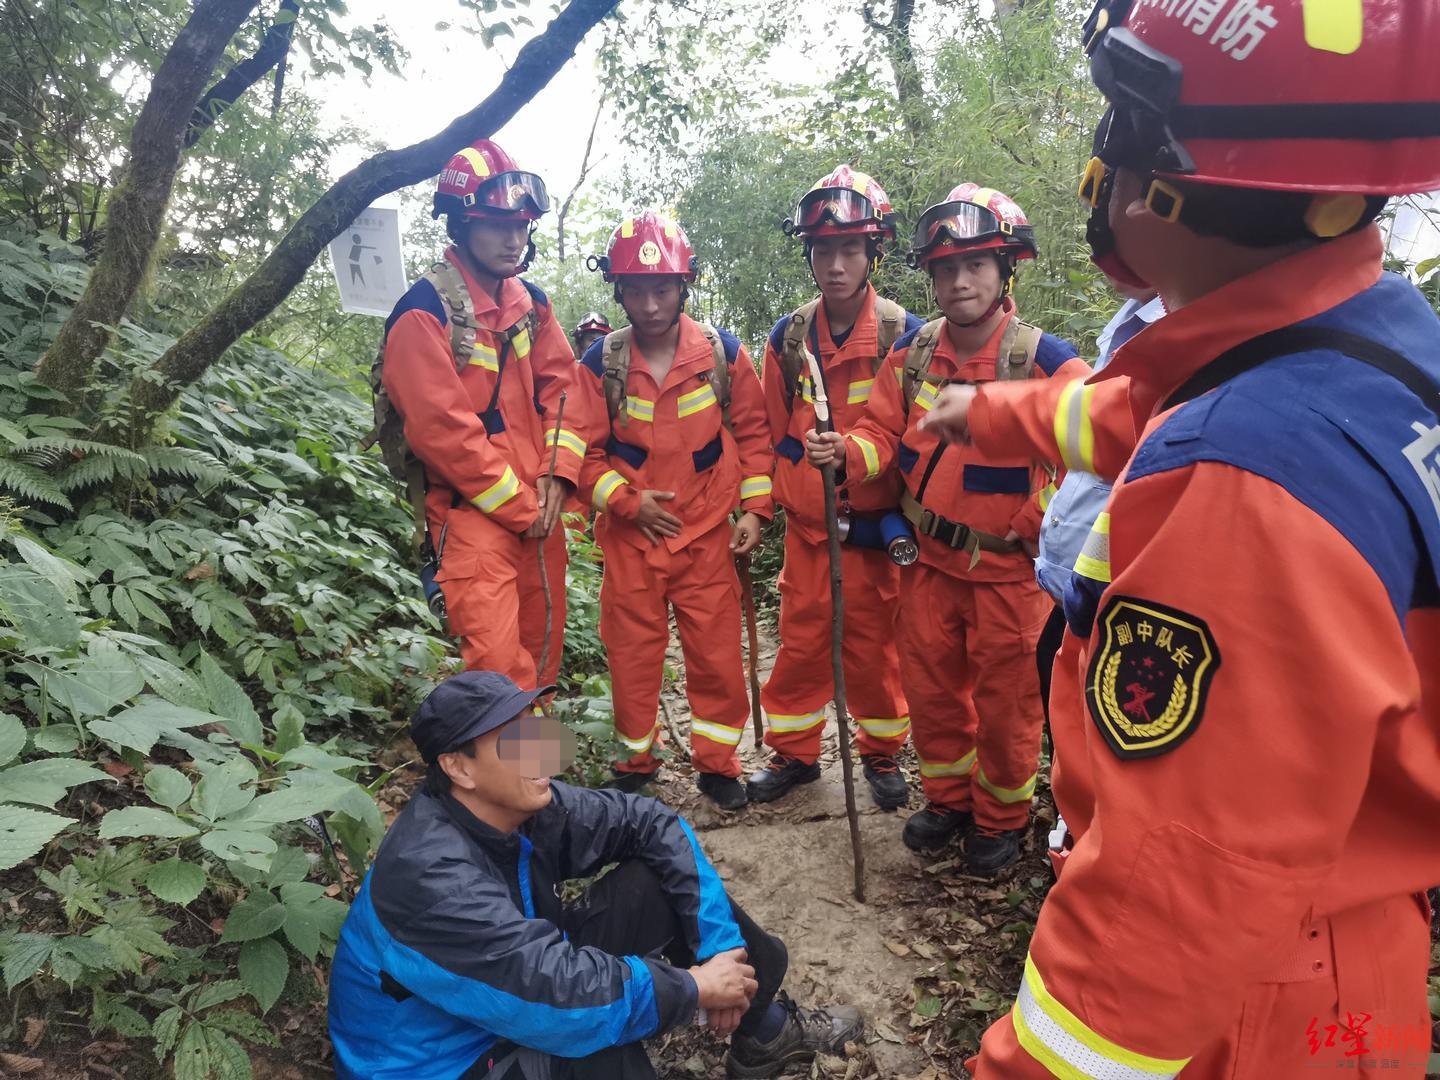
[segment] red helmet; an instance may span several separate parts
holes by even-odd
[[[944,201],[931,206],[922,214],[914,233],[908,260],[914,268],[924,267],[932,260],[965,251],[992,250],[1008,253],[1014,261],[1035,258],[1038,253],[1032,228],[1020,207],[1006,195],[994,189],[967,182],[955,187]]]
[[[1097,155],[1108,165],[1202,183],[1287,191],[1387,196],[1440,188],[1440,66],[1433,58],[1440,35],[1440,4],[1427,0],[1197,0],[1100,0],[1084,26],[1084,39],[1094,81],[1113,107],[1097,136]]]
[[[792,217],[786,219],[782,226],[786,234],[806,238],[860,233],[893,240],[896,229],[893,211],[885,190],[870,175],[854,170],[849,164],[842,164],[815,184],[799,201]]]
[[[576,337],[588,333],[602,333],[607,334],[611,332],[612,328],[605,315],[599,312],[591,311],[584,315],[572,332],[572,336]]]
[[[464,219],[495,215],[512,216],[533,222],[550,209],[550,201],[543,182],[536,174],[521,171],[505,151],[494,142],[484,138],[454,154],[440,175],[433,203],[432,218],[458,213]]]
[[[677,275],[687,282],[694,282],[698,273],[698,261],[683,229],[672,219],[651,210],[647,210],[621,223],[613,232],[605,256],[590,256],[587,264],[591,270],[600,270],[606,282],[612,282],[622,275]]]

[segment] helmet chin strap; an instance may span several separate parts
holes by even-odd
[[[951,319],[952,324],[963,329],[968,329],[985,323],[999,310],[1010,293],[1013,285],[1014,275],[1014,268],[1007,256],[1003,254],[997,254],[996,258],[1000,270],[1001,286],[996,298],[982,315],[971,321],[962,323]]]

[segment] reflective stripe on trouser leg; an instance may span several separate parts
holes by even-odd
[[[852,727],[858,754],[893,756],[904,745],[909,733],[909,707],[902,686],[896,639],[896,619],[899,608],[900,570],[883,551],[842,547],[842,579],[844,591],[844,632],[842,650],[848,709],[855,722]],[[828,561],[821,546],[822,571],[827,591],[829,586]],[[825,628],[828,643],[829,624]]]
[[[462,660],[467,670],[492,670],[506,675],[524,688],[536,687],[535,660],[522,643],[520,624],[520,579],[524,558],[520,537],[483,514],[461,506],[447,516],[446,540],[437,578],[446,602],[448,630],[458,639]]]
[[[1011,1016],[1017,1039],[1027,1052],[1061,1080],[1173,1080],[1191,1059],[1158,1059],[1130,1051],[1094,1032],[1049,993],[1033,961],[1027,955],[1024,977]]]
[[[977,745],[978,763],[973,794],[976,824],[993,829],[1017,829],[1026,826],[1037,770],[1043,726],[1043,714],[1035,656],[1036,643],[1052,604],[1033,580],[1017,582],[971,583],[977,625],[970,635],[970,653],[975,673],[973,699],[978,715]]]
[[[831,666],[823,659],[828,657],[831,614],[827,560],[824,549],[808,543],[793,526],[785,531],[783,564],[777,581],[780,598],[779,644],[772,669],[762,688],[761,703],[767,718],[766,744],[777,752],[810,763],[818,759],[826,706],[832,697]]]
[[[897,624],[900,668],[911,716],[911,736],[921,762],[922,786],[928,801],[957,810],[970,810],[974,799],[970,776],[975,759],[977,719],[971,693],[973,676],[967,650],[971,605],[968,585],[924,564],[908,568],[912,578],[900,595],[900,616]]]
[[[671,556],[667,594],[675,614],[685,665],[685,685],[692,716],[692,757],[696,770],[734,777],[740,774],[740,765],[735,748],[749,722],[749,706],[741,646],[741,618],[740,587],[729,545],[731,526],[724,520]]]
[[[653,551],[647,564],[646,553],[621,540],[611,541],[606,530],[598,529],[605,560],[600,599],[600,634],[610,665],[616,734],[630,755],[616,764],[621,771],[653,772],[661,763],[650,753],[661,740],[657,720],[666,649],[669,638],[665,598],[667,563],[663,548]]]

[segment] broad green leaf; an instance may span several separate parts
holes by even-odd
[[[78,564],[55,555],[34,540],[22,534],[15,534],[8,538],[26,564],[38,574],[56,584],[64,593],[67,600],[74,603],[78,596],[78,586],[93,580],[93,575]]]
[[[31,742],[35,749],[54,754],[64,754],[73,752],[79,744],[79,731],[73,724],[51,724],[45,727],[31,730]]]
[[[103,716],[117,706],[131,700],[143,690],[144,680],[132,659],[108,642],[98,642],[89,655],[64,665],[52,664],[47,670],[46,690],[74,717]],[[26,665],[27,674],[35,679],[38,665]]]
[[[249,785],[253,784],[258,774],[248,759],[237,757],[219,766],[211,768],[198,783],[192,802],[192,809],[206,818],[215,821],[242,810],[255,799],[255,791]]]
[[[17,756],[25,746],[27,734],[24,726],[18,718],[8,713],[0,713],[0,766],[7,764]]]
[[[80,760],[67,758],[47,758],[13,766],[0,772],[0,803],[26,803],[50,809],[74,786],[97,781],[113,781],[109,775]]]
[[[3,975],[7,992],[13,992],[15,987],[36,973],[50,957],[56,939],[50,935],[20,932],[16,933],[4,950],[3,957]]]
[[[145,774],[144,785],[147,792],[154,801],[172,810],[177,808],[190,798],[192,791],[191,781],[180,771],[169,766],[160,765],[149,768]]]
[[[163,1061],[175,1044],[180,1024],[184,1014],[178,1005],[160,1013],[152,1022],[152,1033],[155,1040],[156,1059]]]
[[[184,906],[192,902],[204,891],[207,876],[201,866],[177,857],[173,857],[156,864],[146,876],[146,886],[159,899]]]
[[[230,979],[207,984],[198,991],[188,1004],[190,1011],[199,1012],[205,1009],[234,1000],[248,991],[241,980]]]
[[[224,1031],[242,1038],[249,1042],[269,1046],[279,1045],[276,1035],[261,1018],[251,1013],[232,1008],[210,1010],[204,1018],[204,1022],[213,1032]]]
[[[208,653],[201,651],[199,667],[210,710],[225,718],[227,730],[240,742],[252,745],[262,745],[263,731],[259,716],[245,691]]]
[[[208,706],[208,700],[203,688],[191,673],[157,656],[141,653],[134,657],[150,687],[156,694],[175,705],[204,711]]]
[[[276,734],[272,749],[280,753],[285,754],[305,744],[304,730],[305,722],[304,715],[294,706],[287,702],[276,709],[270,720]]]
[[[223,1031],[218,1030],[210,1015],[206,1017],[205,1026],[210,1052],[210,1066],[213,1071],[214,1080],[253,1080],[252,1066],[249,1055],[236,1040]],[[268,1045],[278,1045],[272,1034],[260,1024],[261,1030],[269,1036]],[[231,1015],[245,1015],[232,1010],[222,1010]]]
[[[95,1008],[91,1023],[92,1031],[107,1029],[111,1030],[125,1038],[141,1038],[150,1036],[152,1032],[151,1024],[145,1017],[113,995],[104,994],[97,991]]]
[[[107,720],[90,721],[88,727],[93,734],[117,747],[129,747],[147,756],[161,735],[201,725],[221,723],[223,719],[213,714],[183,707],[152,696],[145,696],[135,705],[116,714]]]
[[[283,930],[286,937],[298,952],[313,961],[324,943],[333,942],[337,937],[347,912],[346,905],[324,896],[322,886],[307,881],[282,886],[281,895],[286,914]]]
[[[22,650],[29,655],[69,651],[80,643],[81,623],[70,610],[60,588],[28,567],[11,564],[0,564],[0,617],[21,631]]]
[[[0,870],[9,869],[37,854],[55,836],[74,821],[70,818],[11,805],[0,805]]]
[[[272,861],[270,869],[266,877],[266,882],[270,887],[275,888],[294,882],[304,881],[310,870],[310,860],[304,849],[297,846],[284,846],[277,851]]]
[[[232,908],[226,920],[221,939],[222,943],[248,941],[268,936],[283,925],[286,920],[286,908],[269,893],[264,891],[257,891],[250,894]]]
[[[238,830],[218,829],[205,833],[200,840],[201,846],[225,862],[239,862],[262,872],[268,871],[271,863],[271,858],[277,849],[276,843],[263,833]]]
[[[198,1021],[190,1021],[184,1027],[175,1051],[173,1067],[175,1080],[213,1080],[208,1030]]]
[[[247,990],[260,1006],[262,1013],[267,1012],[275,1003],[283,991],[289,970],[289,962],[284,947],[271,936],[247,941],[241,948],[238,959],[238,972]]]
[[[291,774],[290,785],[258,797],[243,810],[225,820],[225,825],[249,828],[292,822],[336,807],[346,797],[347,789],[355,790],[357,785],[341,779],[339,783],[322,782],[317,779],[322,776],[330,780],[340,780],[331,774],[301,770]]]
[[[370,763],[352,757],[331,754],[309,743],[292,749],[285,753],[281,759],[282,764],[303,765],[326,771],[336,771],[349,768],[366,766]]]
[[[101,821],[98,833],[100,839],[147,836],[180,839],[195,835],[198,830],[174,815],[151,807],[130,806],[109,811]]]
[[[125,970],[138,973],[146,956],[170,957],[174,952],[162,935],[175,925],[171,920],[151,913],[145,901],[137,897],[113,902],[107,907],[105,923],[89,932],[86,936],[105,945],[109,950],[117,965]]]

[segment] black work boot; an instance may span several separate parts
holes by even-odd
[[[972,875],[988,877],[995,876],[1019,860],[1025,829],[999,830],[977,826],[966,845],[963,863],[966,872]]]
[[[909,793],[905,778],[894,759],[888,755],[862,755],[863,773],[870,786],[874,801],[882,810],[895,810],[907,804]]]
[[[717,773],[701,772],[697,777],[699,790],[708,797],[722,810],[737,810],[747,805],[748,800],[745,787],[737,778],[728,777]]]
[[[858,1040],[864,1033],[864,1019],[856,1008],[841,1006],[811,1009],[800,1008],[782,990],[776,1000],[788,1013],[784,1026],[772,1039],[763,1043],[751,1036],[734,1034],[726,1063],[726,1076],[732,1080],[765,1080],[778,1076],[788,1064],[811,1061],[817,1052],[843,1057],[845,1043]]]
[[[934,851],[945,846],[951,839],[968,829],[972,821],[972,816],[969,812],[961,811],[927,802],[926,806],[907,820],[902,833],[902,839],[906,846],[915,851],[924,852]]]
[[[754,802],[768,802],[778,799],[796,786],[813,782],[821,777],[821,768],[818,762],[806,763],[797,758],[775,753],[765,767],[751,774],[746,786],[749,799]]]
[[[659,769],[647,772],[612,770],[612,778],[603,784],[601,788],[616,790],[626,793],[638,793],[641,789],[655,780]]]

